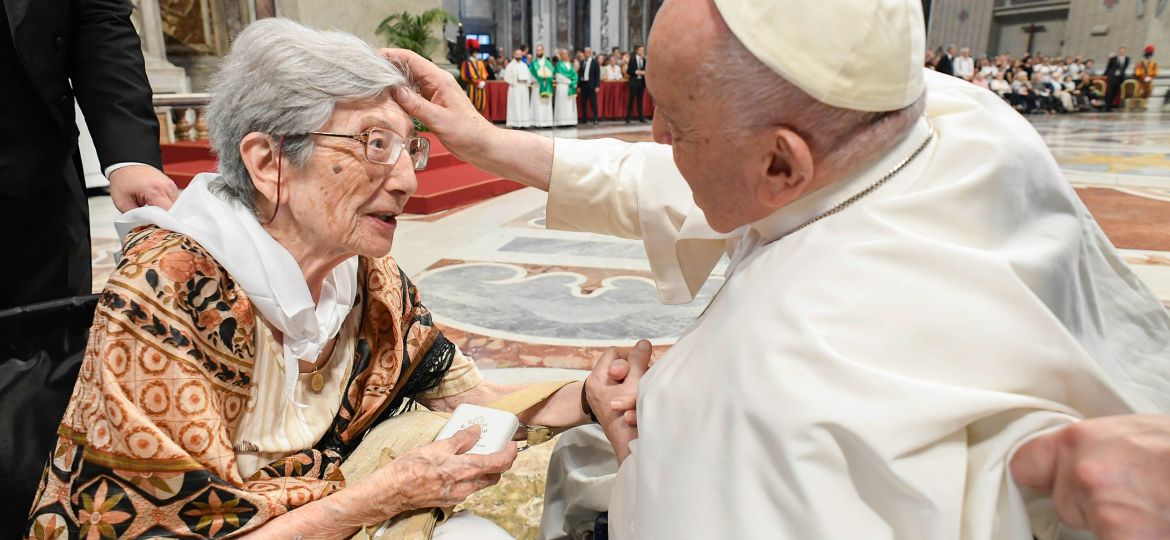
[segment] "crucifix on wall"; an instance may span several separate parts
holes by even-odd
[[[1045,31],[1045,27],[1042,25],[1037,25],[1033,23],[1022,27],[1022,30],[1029,34],[1026,51],[1030,55],[1033,51],[1034,38],[1036,33]]]

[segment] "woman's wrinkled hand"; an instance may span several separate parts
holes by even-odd
[[[375,506],[384,510],[386,515],[377,517],[369,522],[381,521],[402,512],[423,508],[444,508],[458,505],[475,492],[498,483],[502,474],[511,467],[517,455],[517,446],[511,442],[502,451],[487,455],[465,454],[479,440],[480,432],[478,425],[455,433],[453,437],[417,448],[404,453],[369,477],[385,484],[385,498]]]

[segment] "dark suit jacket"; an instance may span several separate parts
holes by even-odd
[[[597,89],[600,85],[601,80],[600,75],[600,66],[596,56],[590,59],[590,65],[588,86],[593,89]],[[579,82],[579,86],[584,87],[586,86],[585,75],[585,61],[582,61],[578,70]]]
[[[632,87],[644,87],[645,85],[644,75],[639,76],[635,75],[635,71],[640,68],[637,67],[638,58],[632,55],[626,67],[626,72],[629,78],[628,84]],[[646,58],[642,56],[641,61],[642,65],[640,69],[645,70],[646,62]]]
[[[1119,61],[1119,58],[1115,56],[1109,59],[1105,73],[1107,77],[1111,80],[1115,79],[1120,80],[1124,80],[1126,71],[1130,63],[1130,57],[1126,56],[1124,61]],[[1120,76],[1114,75],[1118,71],[1122,72]]]
[[[18,63],[0,61],[0,77],[9,81],[0,83],[5,90],[5,112],[0,127],[43,125],[55,136],[50,140],[20,143],[22,133],[0,133],[0,182],[0,197],[21,199],[48,182],[61,178],[61,165],[72,160],[78,149],[73,103],[75,97],[85,114],[102,168],[120,162],[135,161],[161,167],[157,120],[151,104],[151,90],[146,76],[139,38],[130,21],[131,7],[129,0],[2,0],[8,29],[5,33],[13,46]],[[24,151],[14,153],[9,143],[13,142]],[[77,167],[78,180],[83,177]]]
[[[7,256],[23,262],[0,283],[0,309],[91,292],[88,210],[74,116],[74,99],[84,111],[102,169],[119,162],[140,162],[161,168],[158,122],[154,112],[139,39],[130,20],[132,8],[129,0],[0,0],[0,108],[0,228],[14,236],[5,243]]]
[[[953,58],[946,54],[943,54],[940,58],[936,66],[936,71],[952,76],[954,75]]]
[[[158,123],[154,112],[139,39],[132,25],[130,0],[0,0],[0,224],[8,266],[0,283],[0,311],[8,307],[91,293],[91,279],[88,210],[74,116],[74,98],[83,110],[103,168],[119,162],[141,162],[161,168]],[[72,387],[78,365],[57,361],[67,355],[59,351],[34,362],[34,353],[9,354],[14,350],[37,349],[37,343],[85,343],[85,320],[73,328],[62,318],[49,318],[37,325],[40,342],[26,334],[19,340],[5,339],[0,369],[10,376],[0,382],[0,414],[28,414],[18,445],[0,445],[0,484],[5,487],[9,504],[0,507],[0,539],[27,535],[25,523],[38,480],[55,438],[52,423],[58,421],[70,392],[52,393],[47,385],[56,380],[62,388]],[[38,398],[19,401],[18,409],[12,409],[15,387],[30,389],[23,394]]]

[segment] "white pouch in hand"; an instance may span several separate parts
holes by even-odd
[[[519,426],[518,418],[514,414],[496,409],[468,404],[461,404],[454,411],[434,440],[438,441],[450,438],[458,432],[478,424],[480,428],[480,438],[474,446],[465,453],[485,455],[500,452],[512,440]]]

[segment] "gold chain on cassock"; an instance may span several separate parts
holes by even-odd
[[[934,130],[927,121],[928,132],[927,137],[913,153],[894,166],[888,173],[872,184],[841,203],[818,215],[785,233],[772,242],[778,240],[803,229],[820,220],[840,212],[849,206],[873,192],[892,178],[914,159],[924,151],[933,138]]]

